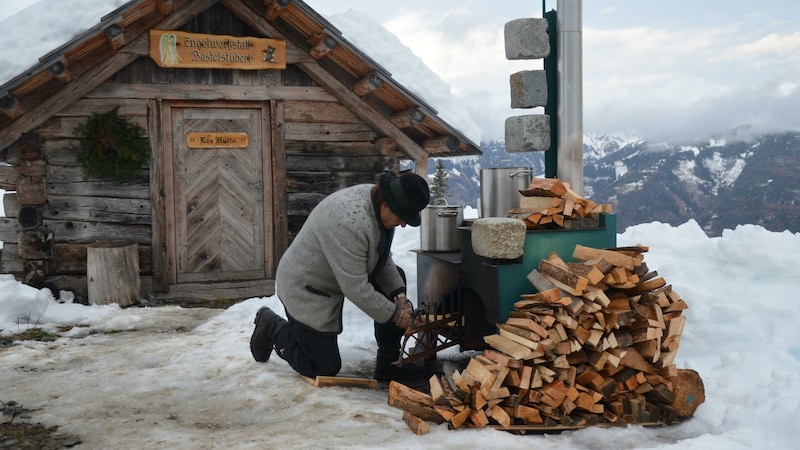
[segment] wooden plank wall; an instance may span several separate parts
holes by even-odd
[[[45,179],[47,202],[41,206],[41,229],[54,236],[52,258],[42,262],[48,280],[60,288],[74,291],[80,300],[86,296],[86,245],[97,240],[108,239],[127,239],[138,243],[141,274],[143,278],[143,291],[149,290],[152,267],[150,191],[148,168],[143,169],[134,180],[118,185],[112,182],[86,178],[76,160],[74,148],[78,145],[72,130],[95,112],[106,112],[119,104],[120,114],[146,129],[147,102],[142,99],[101,99],[83,98],[56,114],[34,132],[40,136],[43,155],[46,161]],[[23,228],[15,220],[0,231],[0,238],[4,243],[2,273],[13,273],[23,279],[29,274],[31,261],[20,256],[19,234]],[[2,201],[6,218],[17,218],[20,208],[16,192],[7,192]]]

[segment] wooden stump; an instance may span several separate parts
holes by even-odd
[[[128,306],[139,302],[141,283],[139,271],[138,247],[135,242],[124,240],[106,240],[87,245],[87,266],[88,300],[90,305],[116,303],[122,306]]]
[[[705,400],[705,394],[704,385],[700,376],[696,371],[688,369],[679,369],[677,377],[671,377],[670,380],[674,387],[675,399],[671,406],[677,410],[678,414],[681,418],[687,418],[692,416],[696,410]]]

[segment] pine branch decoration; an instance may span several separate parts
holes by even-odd
[[[120,183],[131,180],[146,163],[149,155],[149,145],[144,131],[141,127],[118,115],[119,105],[108,112],[102,113],[95,113],[84,123],[77,126],[74,133],[79,140],[79,145],[77,151],[77,161],[82,167],[87,177],[110,179]]]

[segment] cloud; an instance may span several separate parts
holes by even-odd
[[[779,125],[794,127],[786,115],[797,116],[800,111],[788,101],[800,80],[789,64],[800,39],[800,32],[764,34],[762,29],[729,22],[718,26],[628,27],[617,28],[583,27],[583,68],[584,130],[588,132],[612,132],[625,129],[650,138],[696,139],[745,125],[762,130],[772,129]],[[509,61],[505,59],[503,25],[508,19],[479,21],[474,13],[463,6],[446,11],[408,10],[383,23],[385,27],[395,34],[452,87],[453,94],[461,100],[473,118],[480,126],[484,140],[504,138],[504,122],[508,116],[542,112],[510,109],[509,77],[513,72],[542,68],[542,61]],[[769,72],[765,66],[768,57],[773,67]],[[774,72],[775,67],[784,71]]]
[[[510,109],[510,97],[509,78],[512,73],[522,70],[533,70],[542,68],[542,61],[510,61],[505,58],[504,25],[509,19],[496,18],[483,20],[467,7],[458,7],[444,11],[435,11],[424,9],[405,11],[384,23],[385,27],[400,38],[408,46],[435,72],[451,85],[453,94],[460,99],[474,120],[480,125],[483,140],[504,139],[504,125],[506,117],[526,112]]]
[[[584,117],[586,130],[600,132],[628,129],[649,138],[698,139],[746,125],[755,133],[798,128],[791,118],[800,115],[800,102],[796,102],[796,86],[800,80],[796,54],[800,43],[800,32],[763,34],[764,29],[728,24],[724,27],[697,29],[624,28],[613,30],[589,28],[584,31]]]

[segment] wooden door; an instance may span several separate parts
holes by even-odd
[[[269,202],[265,202],[265,186],[272,185],[265,177],[269,172],[268,133],[262,128],[268,125],[268,109],[243,105],[209,106],[170,107],[172,152],[171,171],[172,200],[167,203],[173,214],[171,244],[168,252],[173,275],[170,281],[178,284],[217,281],[260,280],[269,276],[267,252],[271,251],[269,213]]]

